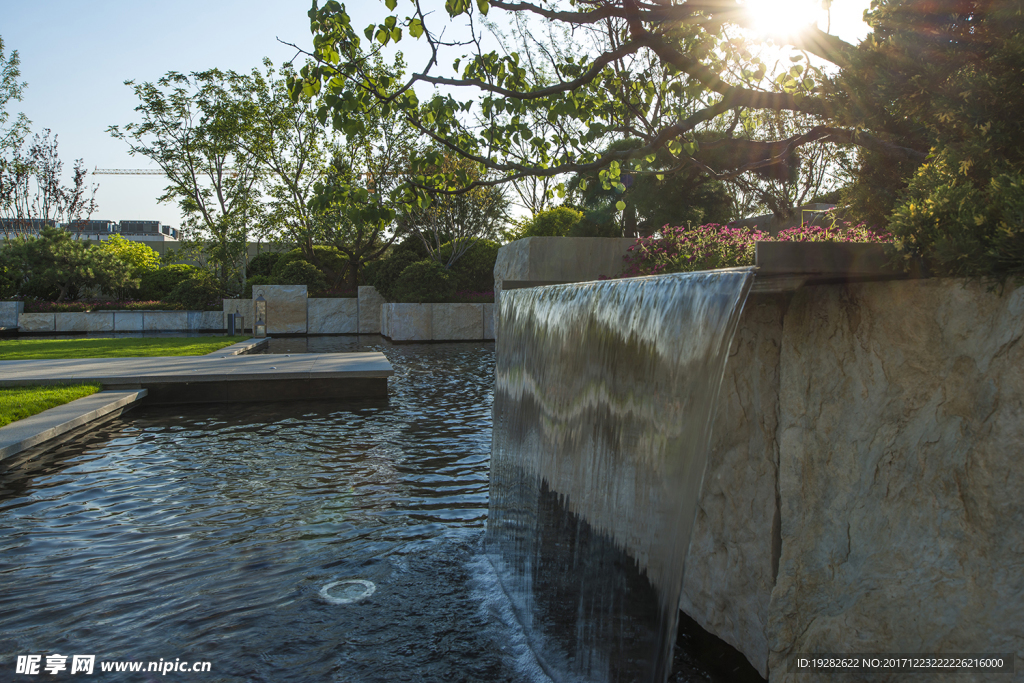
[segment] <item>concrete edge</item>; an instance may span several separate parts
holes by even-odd
[[[144,398],[148,392],[146,388],[127,391],[102,391],[50,409],[15,422],[0,428],[0,459],[6,458],[56,437],[132,404]]]
[[[242,342],[241,341],[208,354],[204,357],[215,357],[241,355],[269,344],[271,337],[263,338],[251,338]]]

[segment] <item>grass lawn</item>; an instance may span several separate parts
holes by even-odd
[[[92,338],[64,339],[28,339],[0,340],[0,361],[7,360],[98,358],[204,355],[227,346],[251,338],[247,335],[230,337],[148,338],[122,338],[114,339]]]
[[[57,386],[35,386],[4,388],[0,388],[0,427],[43,411],[95,393],[101,389],[100,384],[85,384],[81,385]]]

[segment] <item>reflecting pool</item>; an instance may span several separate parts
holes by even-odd
[[[206,682],[375,681],[545,681],[533,662],[481,547],[487,512],[494,363],[493,343],[391,345],[376,336],[275,339],[270,353],[382,350],[395,368],[388,401],[181,406],[136,409],[69,444],[0,463],[0,669],[3,680],[37,680],[40,676],[14,676],[17,655],[81,654],[97,656],[95,681],[201,680]],[[210,661],[210,674],[100,674],[99,661],[160,661]],[[368,597],[334,604],[319,594],[327,584],[358,580],[376,587]],[[677,680],[714,680],[682,649]],[[332,587],[335,596],[365,583]],[[79,680],[66,672],[46,679]]]

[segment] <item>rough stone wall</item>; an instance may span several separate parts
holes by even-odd
[[[770,597],[778,561],[778,533],[777,474],[779,453],[777,444],[779,368],[783,321],[789,295],[752,295],[747,301],[734,338],[724,376],[709,458],[686,566],[680,608],[709,631],[739,650],[767,677],[768,643],[766,634]]]
[[[781,526],[781,560],[771,602],[768,630],[772,682],[806,679],[788,672],[787,654],[819,652],[931,652],[935,653],[1012,652],[1024,658],[1024,343],[1024,287],[993,295],[982,285],[939,279],[806,288],[796,293],[785,318],[781,356],[779,427]],[[868,678],[852,675],[842,680],[901,680],[901,676],[875,673]],[[955,680],[1009,680],[1005,674],[978,674]]]

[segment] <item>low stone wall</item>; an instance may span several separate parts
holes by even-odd
[[[20,313],[17,323],[20,331],[36,333],[45,332],[89,333],[94,332],[133,332],[220,331],[224,329],[224,315],[216,311],[140,311],[110,311],[43,313]]]
[[[688,556],[681,608],[707,629],[739,649],[771,681],[808,680],[790,671],[788,657],[796,653],[1010,653],[1024,658],[1024,471],[1019,462],[1024,435],[1024,287],[993,295],[982,285],[954,279],[809,286],[790,295],[752,296],[744,312],[727,368],[701,503]],[[899,674],[876,672],[849,680],[901,681]],[[1005,675],[976,672],[956,680],[1007,680]]]
[[[471,304],[465,303],[433,304],[385,303],[381,307],[381,334],[393,341],[449,341],[490,340],[494,339],[493,310],[494,304]]]
[[[368,286],[359,287],[358,298],[306,298],[306,286],[264,286],[259,288],[267,302],[268,334],[301,334],[322,335],[345,334],[381,334],[385,307],[389,307],[387,316],[390,331],[383,334],[397,341],[464,340],[494,339],[493,304],[386,304],[375,288]],[[254,319],[253,300],[225,299],[221,311],[102,311],[91,313],[20,313],[16,322],[23,332],[136,332],[159,331],[222,331],[227,329],[227,315],[235,313],[243,315],[243,330],[252,330]],[[5,305],[21,302],[0,302]]]

